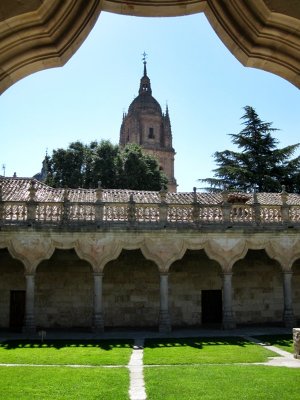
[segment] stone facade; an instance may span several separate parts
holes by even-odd
[[[0,327],[33,331],[37,328],[91,329],[98,331],[112,327],[132,327],[137,328],[154,327],[167,332],[173,327],[213,325],[226,328],[252,324],[283,324],[291,327],[300,318],[300,196],[274,193],[249,194],[247,202],[242,205],[226,202],[228,194],[133,192],[96,189],[84,190],[52,189],[34,180],[1,178],[0,195]]]
[[[177,186],[176,180],[174,176],[174,162],[175,152],[172,146],[172,135],[170,119],[168,109],[163,113],[161,107],[157,101],[152,95],[151,83],[146,71],[146,61],[144,61],[144,73],[140,81],[139,95],[133,101],[130,105],[127,114],[123,114],[123,119],[120,130],[120,138],[119,143],[122,148],[129,143],[135,143],[141,146],[144,152],[154,156],[157,160],[160,167],[168,179],[168,191],[172,192],[176,192]]]

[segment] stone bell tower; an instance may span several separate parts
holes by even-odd
[[[143,75],[140,81],[139,95],[133,100],[129,107],[128,112],[123,114],[123,119],[120,130],[120,139],[119,143],[122,148],[128,143],[135,143],[141,146],[144,152],[148,153],[156,157],[160,167],[168,178],[168,191],[172,192],[176,192],[177,188],[177,184],[174,175],[174,162],[175,152],[172,146],[172,134],[168,106],[164,114],[160,105],[152,95],[150,79],[147,75],[146,60],[146,54],[144,53],[143,61],[144,67]]]

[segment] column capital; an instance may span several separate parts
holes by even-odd
[[[282,274],[286,276],[290,275],[291,277],[293,275],[293,271],[291,270],[284,270],[286,269],[282,270]]]
[[[104,276],[104,272],[98,271],[93,271],[93,275],[94,277],[98,276],[103,277]]]
[[[169,276],[169,271],[159,271],[159,275],[162,276]]]

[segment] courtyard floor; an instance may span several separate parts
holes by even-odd
[[[118,343],[120,357],[110,358],[114,353],[110,347],[100,346],[106,353],[98,363],[84,354],[86,362],[82,362],[82,358],[78,352],[78,363],[61,352],[66,350],[56,346],[61,354],[57,365],[53,359],[49,364],[45,361],[40,364],[28,352],[30,363],[19,357],[16,349],[14,357],[6,358],[0,355],[0,398],[11,399],[61,399],[146,400],[162,400],[232,399],[276,399],[280,397],[287,399],[298,399],[298,383],[300,379],[300,360],[296,360],[291,352],[270,344],[262,339],[276,335],[292,335],[292,329],[271,327],[266,327],[229,330],[205,329],[175,330],[167,334],[151,331],[124,331],[104,332],[100,334],[68,331],[47,331],[44,344],[59,341],[80,343],[97,342]],[[31,335],[20,333],[0,332],[0,343],[38,343],[42,340],[38,334]],[[49,381],[57,382],[55,388],[47,387]]]

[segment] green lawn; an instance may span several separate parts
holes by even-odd
[[[269,335],[271,336],[265,335],[259,336],[255,336],[255,338],[264,343],[268,345],[276,346],[277,347],[288,352],[293,353],[294,351],[293,341],[293,337],[292,334],[286,334],[284,335]]]
[[[276,357],[278,355],[258,345],[249,342],[242,338],[233,337],[229,338],[199,338],[177,339],[146,339],[144,351],[144,363],[154,365],[193,364],[200,364],[241,363],[264,362],[268,360],[268,357]]]
[[[0,342],[0,363],[35,364],[60,364],[99,365],[126,365],[129,361],[132,350],[132,341],[113,340],[87,341],[82,340],[78,341],[64,340],[66,341],[53,340],[42,343],[38,341],[15,340],[15,341]]]
[[[148,400],[240,400],[276,400],[280,399],[299,400],[300,369],[285,368],[247,365],[248,366],[232,366],[205,365],[195,367],[189,366],[167,367],[146,367],[144,370]]]
[[[30,400],[34,399],[51,400],[77,400],[88,400],[92,399],[115,400],[128,400],[129,378],[129,374],[127,368],[81,367],[70,368],[66,367],[0,367],[0,398],[4,400]]]

